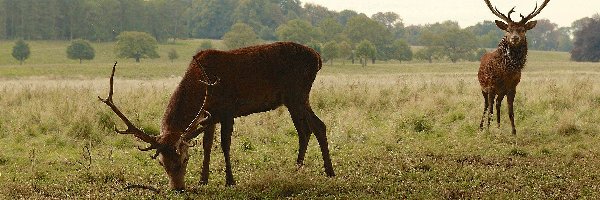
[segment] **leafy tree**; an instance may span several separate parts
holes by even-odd
[[[313,42],[310,42],[307,44],[306,45],[311,48],[318,52],[320,55],[322,52],[322,45],[319,43],[315,41],[311,41]]]
[[[412,60],[413,55],[412,51],[410,47],[405,41],[401,40],[397,40],[391,45],[393,50],[391,53],[390,58],[395,59],[401,62],[404,61],[408,61]]]
[[[426,46],[439,45],[440,41],[442,41],[445,36],[442,35],[446,33],[449,31],[454,31],[459,30],[461,29],[457,22],[451,21],[447,21],[440,23],[428,24],[423,27],[422,27],[420,35],[419,40],[420,45]]]
[[[394,24],[392,29],[390,31],[392,34],[394,39],[400,39],[405,40],[405,38],[404,38],[406,30],[402,21],[399,21]]]
[[[19,61],[20,61],[21,66],[25,60],[29,58],[30,54],[30,50],[29,46],[24,40],[20,39],[15,43],[15,45],[12,51],[12,56]]]
[[[307,20],[313,25],[317,25],[318,24],[323,20],[335,16],[335,12],[331,11],[327,8],[322,6],[310,3],[306,3],[304,6],[304,11],[306,15]]]
[[[222,39],[225,44],[228,48],[233,49],[244,47],[252,45],[257,44],[259,41],[258,37],[254,31],[249,25],[242,23],[237,23],[232,26],[230,31],[225,34]]]
[[[535,27],[529,31],[527,33],[528,44],[531,49],[542,50],[558,50],[558,37],[559,39],[558,25],[554,23],[547,19],[541,19],[536,21],[538,22]]]
[[[116,0],[97,0],[98,4],[103,6],[92,6],[91,4],[88,11],[87,9],[84,15],[84,19],[90,24],[94,24],[94,26],[89,26],[85,29],[87,29],[87,33],[85,38],[89,40],[100,41],[113,41],[123,28],[125,28],[132,30],[128,27],[120,27],[119,22],[121,17],[120,6],[120,2]]]
[[[473,56],[469,59],[467,60],[472,61],[480,61],[482,56],[486,53],[487,53],[487,50],[483,48],[479,48],[478,50],[474,52]]]
[[[469,60],[472,56],[477,47],[477,42],[474,35],[471,31],[461,29],[456,22],[447,21],[447,22],[429,25],[421,34],[420,43],[428,47],[429,47],[429,52],[421,52],[426,53],[419,56],[425,56],[426,60],[430,61],[433,57],[433,53],[437,53],[440,59],[444,57],[448,59],[453,63],[459,60]]]
[[[168,36],[174,39],[178,38],[182,38],[186,37],[188,32],[189,32],[187,24],[188,18],[187,20],[188,15],[185,11],[192,5],[192,1],[188,0],[165,0],[164,6],[161,13],[165,18],[166,23],[164,29],[166,29]]]
[[[280,10],[281,17],[274,17],[276,21],[277,21],[281,24],[287,21],[300,18],[303,14],[304,11],[302,7],[302,3],[298,0],[277,0],[275,1],[279,3],[276,5]]]
[[[419,60],[425,60],[432,64],[433,60],[439,58],[439,55],[442,50],[441,49],[441,48],[433,46],[429,46],[422,49],[417,50],[414,55],[414,59],[415,58]]]
[[[580,31],[585,26],[589,23],[593,21],[594,19],[589,17],[586,17],[579,19],[572,22],[571,27],[572,28],[574,32]]]
[[[468,60],[472,55],[476,49],[477,45],[477,41],[476,41],[474,36],[471,32],[463,30],[457,29],[452,29],[442,34],[441,41],[436,41],[437,44],[441,45],[443,49],[443,53],[450,61],[454,63],[461,59]]]
[[[560,33],[558,37],[558,51],[569,52],[573,49],[573,41],[570,36],[572,32],[572,28],[568,27],[562,27],[557,31]]]
[[[424,28],[420,25],[409,25],[411,26],[404,27],[403,32],[403,37],[402,37],[408,44],[413,45],[422,45],[420,39]]]
[[[0,39],[6,38],[6,20],[7,16],[6,16],[2,13],[6,13],[5,7],[2,5],[4,5],[4,1],[2,0],[0,0]]]
[[[571,53],[571,59],[575,61],[582,62],[600,62],[600,33],[600,19],[590,19],[587,23],[583,24],[579,30],[575,32],[575,36],[574,47]]]
[[[241,0],[237,5],[235,10],[232,16],[234,22],[239,23],[243,23],[248,25],[254,29],[261,39],[271,40],[275,39],[274,31],[278,26],[284,22],[285,18],[283,14],[280,6],[276,5],[274,1],[268,0]]]
[[[159,56],[157,52],[158,44],[155,38],[148,34],[144,32],[126,31],[118,35],[116,45],[117,57],[122,58],[134,58],[139,63],[141,58],[158,58]]]
[[[391,43],[391,33],[387,30],[385,26],[369,18],[366,15],[362,14],[351,18],[348,22],[344,31],[344,32],[353,43],[358,43],[364,40],[368,40],[372,42],[375,46],[380,47],[384,46],[386,44]]]
[[[503,36],[504,35],[504,31],[498,28],[497,28],[496,24],[492,21],[486,21],[480,22],[473,26],[467,27],[466,30],[469,31],[475,35],[477,39],[479,48],[480,47],[489,48],[496,48],[500,40]]]
[[[175,49],[171,49],[168,53],[168,57],[171,62],[175,61],[174,60],[179,58],[179,56],[176,50]]]
[[[376,54],[377,54],[377,51],[374,45],[374,44],[367,40],[364,40],[358,44],[356,50],[356,56],[360,58],[362,66],[364,67],[368,64],[367,63],[368,58],[374,59]]]
[[[304,20],[297,19],[288,21],[285,25],[284,23],[275,30],[279,40],[284,41],[292,41],[297,42],[303,44],[307,44],[314,40],[318,40],[321,36],[321,32],[310,24],[310,22]]]
[[[190,20],[191,33],[193,37],[202,38],[220,39],[230,28],[234,23],[232,16],[235,10],[235,6],[238,0],[193,0],[192,6],[189,13],[192,13]]]
[[[93,47],[91,46],[89,42],[81,39],[79,39],[73,41],[70,46],[68,46],[66,51],[67,53],[67,57],[70,59],[78,59],[81,65],[83,59],[87,60],[91,60],[94,59],[95,55],[95,51]]]
[[[390,31],[392,30],[399,20],[400,22],[401,20],[398,14],[393,12],[388,12],[382,13],[384,12],[379,12],[377,13],[372,15],[371,19],[372,19],[379,23],[383,25]]]
[[[399,15],[393,12],[379,12],[373,15],[372,14],[371,20],[372,19],[382,25],[384,25],[387,30],[391,35],[393,37],[390,39],[403,39],[405,40],[404,36],[406,31],[405,26],[402,20],[399,16]]]
[[[331,17],[323,20],[318,24],[318,26],[322,32],[323,37],[323,41],[331,41],[336,39],[343,30],[342,26],[335,18]]]
[[[340,49],[338,45],[335,41],[330,41],[325,44],[322,51],[323,51],[323,54],[324,60],[329,61],[330,61],[330,65],[333,65],[333,62],[334,58],[338,58],[340,55]]]
[[[345,60],[351,57],[352,55],[352,48],[350,44],[348,42],[344,41],[340,43],[339,44],[339,56],[342,60],[342,65],[345,65]]]
[[[348,21],[353,17],[357,15],[359,15],[356,11],[350,10],[343,10],[337,14],[337,19],[340,23],[342,26],[346,26]]]

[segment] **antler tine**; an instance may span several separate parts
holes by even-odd
[[[119,130],[115,127],[115,132],[122,134],[132,134],[143,141],[152,144],[147,148],[157,149],[158,143],[155,137],[148,135],[133,125],[130,121],[117,107],[113,102],[113,100],[114,76],[116,70],[117,62],[113,66],[110,81],[109,92],[108,96],[105,100],[98,95],[98,99],[110,107],[117,116],[127,125],[127,129],[123,131]]]
[[[516,8],[516,6],[514,7],[508,12],[507,17],[511,22],[513,21],[510,16],[514,11],[515,13],[514,9]]]
[[[545,0],[539,8],[537,3],[536,1],[536,5],[534,9],[530,14],[526,16],[520,15],[522,19],[521,20],[519,23],[524,23],[531,19],[540,13],[546,6],[550,0]]]
[[[142,148],[138,147],[139,150],[142,151],[147,151],[155,149],[157,149],[157,150],[154,155],[150,156],[152,159],[156,159],[158,156],[160,152],[159,148],[161,148],[158,145],[152,144],[150,146],[146,148]]]
[[[510,20],[510,18],[501,13],[497,8],[498,7],[493,7],[489,0],[484,0],[486,4],[492,13],[501,19],[507,22],[512,22],[512,20]]]

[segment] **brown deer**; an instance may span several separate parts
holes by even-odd
[[[549,0],[545,0],[539,8],[536,6],[533,12],[526,16],[520,15],[522,19],[518,22],[514,22],[510,16],[514,11],[514,7],[505,15],[492,6],[489,0],[484,0],[490,10],[495,15],[507,23],[495,19],[496,26],[505,31],[505,35],[501,40],[497,49],[482,56],[480,67],[478,73],[478,77],[484,99],[484,109],[482,118],[480,124],[480,130],[482,130],[486,113],[488,113],[487,122],[488,129],[493,114],[494,98],[496,103],[496,110],[498,127],[500,127],[500,113],[501,103],[504,97],[507,96],[508,110],[512,128],[512,134],[516,134],[516,130],[514,120],[513,104],[516,92],[516,88],[521,79],[521,71],[526,64],[527,54],[527,46],[526,31],[530,30],[535,27],[537,21],[528,21],[540,13],[542,9],[546,6]]]
[[[221,146],[225,158],[226,185],[230,186],[235,184],[231,169],[230,152],[231,137],[233,132],[234,118],[275,109],[283,105],[287,107],[299,136],[299,150],[296,162],[298,166],[302,166],[311,133],[315,135],[321,149],[326,176],[335,176],[329,153],[325,124],[315,115],[309,103],[309,94],[316,75],[322,65],[320,55],[312,49],[305,46],[289,42],[278,42],[273,44],[254,46],[228,51],[207,50],[199,52],[194,56],[183,78],[172,95],[162,121],[161,134],[157,136],[150,136],[134,126],[119,110],[112,101],[113,91],[113,80],[116,62],[112,72],[108,99],[99,98],[113,110],[127,125],[127,131],[115,131],[122,134],[132,134],[143,141],[149,143],[150,147],[139,150],[145,151],[156,149],[156,153],[152,158],[157,158],[167,173],[171,189],[182,190],[186,187],[184,178],[189,156],[188,151],[190,141],[201,133],[204,133],[202,143],[204,156],[200,184],[208,183],[210,158],[216,123],[221,125]]]

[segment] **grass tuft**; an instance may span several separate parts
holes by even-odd
[[[522,149],[514,148],[512,150],[511,148],[509,155],[519,157],[526,157],[530,154],[528,152]]]

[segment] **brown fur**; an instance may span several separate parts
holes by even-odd
[[[494,99],[496,104],[497,119],[498,127],[500,127],[500,113],[501,103],[504,97],[507,97],[508,108],[512,129],[512,133],[516,135],[516,130],[514,120],[514,115],[513,104],[516,93],[516,88],[520,81],[521,75],[521,71],[525,65],[527,57],[527,46],[526,31],[531,29],[536,26],[536,21],[526,22],[541,11],[550,0],[546,0],[538,10],[537,6],[532,13],[527,16],[521,16],[523,19],[519,22],[513,22],[509,15],[514,12],[514,8],[509,11],[507,16],[499,12],[493,8],[489,0],[485,0],[486,4],[495,15],[507,22],[507,24],[501,21],[496,20],[496,25],[501,29],[505,31],[505,35],[500,42],[497,49],[482,56],[478,76],[484,100],[484,109],[479,129],[483,129],[484,120],[487,112],[487,126],[489,127],[493,113]]]
[[[479,70],[478,77],[484,98],[484,112],[480,123],[480,127],[482,130],[486,112],[489,108],[488,123],[489,127],[491,116],[493,113],[494,98],[496,102],[497,122],[500,127],[500,107],[504,96],[508,96],[509,116],[513,130],[513,134],[517,134],[514,125],[513,103],[516,92],[516,88],[520,81],[521,75],[521,71],[525,64],[527,51],[526,43],[516,48],[517,50],[511,50],[507,47],[506,36],[499,45],[498,49],[495,50],[482,56]],[[509,53],[505,53],[512,51],[515,56],[511,57]]]
[[[161,152],[160,159],[172,182],[171,186],[176,189],[184,188],[183,179],[187,162],[187,148],[184,156],[179,152],[177,145],[187,127],[201,109],[206,94],[208,94],[203,108],[212,115],[200,124],[203,128],[197,131],[204,131],[203,141],[204,157],[202,172],[201,183],[205,185],[208,181],[210,156],[216,123],[221,123],[221,146],[224,153],[226,165],[226,184],[231,185],[235,184],[232,173],[229,155],[234,118],[260,112],[270,111],[283,105],[287,107],[289,111],[299,135],[299,150],[297,164],[302,166],[308,142],[311,133],[315,134],[321,149],[326,173],[330,176],[334,176],[328,149],[325,124],[314,114],[309,103],[309,94],[314,80],[322,64],[319,54],[313,50],[305,46],[289,42],[279,42],[271,44],[255,46],[229,51],[205,50],[195,55],[178,87],[173,94],[164,115],[161,132],[163,136],[161,143],[173,146],[170,151]],[[219,81],[215,86],[210,86],[202,82],[214,82],[218,77]]]

